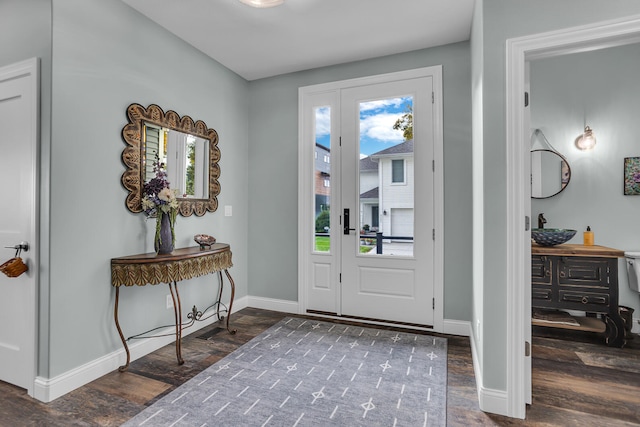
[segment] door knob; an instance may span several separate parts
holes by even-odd
[[[15,257],[18,257],[21,251],[23,251],[27,252],[29,249],[29,245],[28,243],[24,241],[20,243],[13,246],[7,246],[4,248],[12,249],[16,250],[16,254]]]
[[[25,251],[25,252],[29,250],[29,244],[26,242],[22,242],[13,246],[6,246],[5,248],[13,249],[18,250]]]

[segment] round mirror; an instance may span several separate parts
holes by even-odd
[[[569,183],[571,176],[571,170],[569,164],[563,156],[553,150],[543,149],[531,150],[531,197],[535,199],[542,199],[551,197],[556,195],[563,191]]]

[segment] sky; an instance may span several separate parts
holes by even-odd
[[[388,148],[404,141],[402,130],[394,130],[392,125],[405,113],[412,102],[412,97],[398,97],[360,103],[360,148],[361,158]],[[330,149],[330,115],[329,107],[321,107],[316,110],[316,142]]]

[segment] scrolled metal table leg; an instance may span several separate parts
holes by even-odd
[[[125,350],[126,354],[126,363],[118,368],[119,372],[123,372],[128,369],[130,362],[130,352],[126,341],[119,323],[118,317],[119,295],[119,285],[116,288],[115,300],[114,313],[114,318],[116,326],[118,332]]]
[[[182,332],[181,311],[181,304],[177,284],[175,281],[169,284],[169,286],[173,302],[174,308],[175,321],[176,333],[176,354],[179,366],[185,363],[181,355],[181,336]]]
[[[232,335],[236,333],[236,329],[231,330],[229,326],[230,317],[231,315],[232,309],[235,293],[235,285],[233,280],[230,274],[227,269],[224,269],[225,273],[230,283],[231,287],[231,293],[229,306],[227,314],[226,325],[226,327],[228,331]],[[221,288],[222,290],[222,285]]]
[[[217,305],[216,314],[219,321],[223,319],[224,317],[225,316],[220,316],[220,309],[221,301],[223,290],[224,283],[223,280],[222,271],[218,271],[219,285],[219,289],[217,301]]]

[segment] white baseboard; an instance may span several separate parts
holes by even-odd
[[[248,307],[252,307],[260,309],[282,312],[287,313],[299,313],[299,305],[297,301],[282,300],[269,298],[249,296],[247,297],[248,301]]]
[[[470,337],[470,332],[471,327],[469,321],[464,321],[444,319],[443,326],[443,333],[445,334],[463,336]]]
[[[282,300],[259,297],[254,297],[248,296],[248,307],[252,307],[262,309],[288,313],[300,313],[299,305],[297,301]],[[446,334],[462,336],[470,336],[470,322],[466,321],[452,320],[445,319],[444,321],[442,333]],[[382,322],[371,322],[375,324],[384,323]],[[330,318],[332,316],[326,316]]]
[[[508,416],[508,401],[506,391],[486,388],[483,384],[482,370],[479,365],[479,361],[474,333],[472,328],[470,328],[470,340],[472,353],[472,357],[477,388],[479,404],[479,408],[483,411],[500,415]]]
[[[126,362],[126,354],[123,347],[106,355],[52,378],[36,377],[34,384],[34,398],[46,403],[50,402],[92,381],[117,369]],[[158,332],[158,335],[169,334],[162,337],[141,339],[129,345],[131,362],[138,359],[160,348],[175,341],[175,327],[169,327]],[[187,336],[217,321],[216,315],[197,323],[183,331],[183,336]],[[247,296],[234,301],[232,314],[247,307]]]

